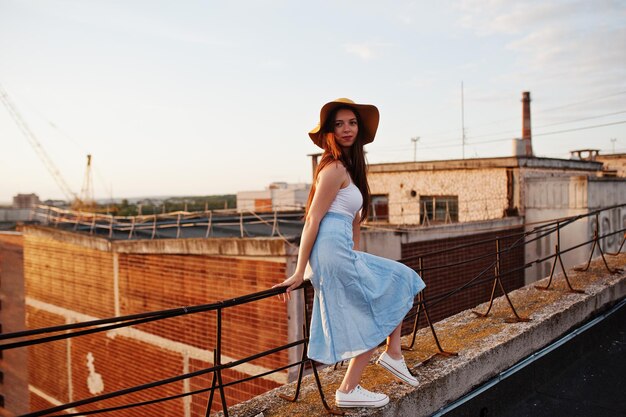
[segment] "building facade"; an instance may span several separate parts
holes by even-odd
[[[20,232],[0,232],[0,333],[4,334],[25,330],[25,295],[23,273],[23,238]],[[28,378],[27,366],[28,360],[26,349],[0,350],[0,409],[10,410],[15,416],[25,414],[29,411]]]
[[[293,248],[281,238],[251,238],[167,239],[119,241],[41,226],[25,226],[23,233],[23,277],[27,328],[34,329],[139,313],[212,303],[265,290],[284,279],[292,269]],[[29,359],[27,371],[28,407],[33,411],[207,368],[213,365],[213,351],[216,347],[216,313],[206,312],[167,319],[120,329],[48,343],[27,348]],[[290,323],[301,319],[290,306],[273,297],[224,310],[222,317],[221,362],[228,363],[286,343],[301,336],[301,326]],[[209,393],[199,394],[125,411],[125,416],[165,415],[204,416]],[[211,386],[211,373],[109,401],[98,406],[111,406],[189,392]],[[278,368],[299,359],[300,352],[292,348],[222,372],[225,383]],[[281,371],[225,389],[227,404],[234,404],[286,383],[290,377],[288,371]],[[214,409],[221,409],[219,395],[213,403]],[[87,405],[78,412],[91,409]]]
[[[524,216],[525,182],[531,178],[567,177],[585,175],[596,176],[602,168],[602,163],[594,161],[581,161],[528,157],[504,157],[458,160],[378,164],[369,165],[368,177],[372,194],[371,221],[400,225],[421,225],[492,220],[514,216]],[[381,210],[388,213],[387,217],[377,215]]]
[[[311,187],[311,184],[301,183],[290,184],[282,182],[274,182],[264,190],[260,191],[243,191],[237,192],[237,210],[240,212],[255,212],[260,213],[278,211],[293,211],[302,210],[306,205]]]
[[[609,174],[606,176],[615,176],[623,178],[626,178],[626,153],[615,153],[611,154],[598,154],[595,158],[596,161],[604,163],[603,164],[604,171]]]
[[[33,193],[29,194],[18,194],[13,197],[13,202],[12,207],[15,209],[29,209],[41,203],[40,202],[39,198],[36,194]]]

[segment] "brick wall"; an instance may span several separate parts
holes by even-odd
[[[197,255],[118,253],[113,250],[98,250],[54,232],[47,236],[41,230],[25,237],[24,250],[25,257],[24,268],[28,305],[27,326],[36,328],[108,317],[210,303],[265,290],[285,278],[286,262],[274,258]],[[55,401],[65,403],[203,369],[211,366],[216,345],[216,312],[207,312],[177,317],[118,330],[80,337],[29,348],[30,357],[29,376],[32,389],[30,403],[33,410],[48,407]],[[288,336],[286,306],[276,297],[225,309],[222,318],[222,362],[226,363],[287,343]],[[189,397],[124,411],[123,416],[167,415],[204,416],[208,396],[206,392]],[[97,405],[101,408],[177,394],[211,387],[212,375],[207,374]],[[287,374],[283,372],[225,388],[228,405],[248,399],[286,382]],[[288,352],[281,352],[223,372],[224,383],[288,364]],[[218,394],[213,401],[213,410],[222,409]],[[77,409],[83,411],[93,409],[95,404]]]
[[[23,267],[23,239],[21,235],[9,233],[0,233],[0,333],[7,333],[24,330],[25,326]],[[28,410],[27,361],[27,354],[26,349],[16,349],[9,351],[0,351],[0,404],[4,403],[4,408],[15,415],[25,414]]]
[[[479,234],[474,234],[446,239],[408,243],[402,245],[402,259],[412,257],[403,262],[418,271],[418,260],[413,256],[423,256],[424,273],[423,278],[427,286],[424,291],[431,320],[435,322],[489,300],[495,270],[490,266],[495,260],[496,247],[495,238],[523,233],[523,226],[510,229]],[[522,245],[506,253],[501,254],[501,273],[524,266],[524,250]],[[503,284],[507,291],[524,286],[524,270],[501,277]],[[428,303],[439,297],[467,283],[486,269],[486,273],[476,281],[489,281],[465,289],[443,301]],[[430,270],[441,266],[460,262],[487,254],[492,252],[492,256],[465,264]],[[520,237],[502,238],[500,246],[501,250],[507,248]],[[402,328],[405,333],[411,330],[412,320],[407,320]],[[420,327],[426,326],[426,322],[423,313],[420,322]],[[466,244],[470,245],[461,249],[452,250],[451,248]],[[445,252],[427,255],[441,250]],[[498,287],[496,295],[501,295]]]
[[[29,353],[28,374],[29,385],[43,392],[62,403],[70,402],[70,398],[68,358],[68,342],[64,341],[54,341],[52,342],[32,346],[28,348]],[[45,311],[30,307],[27,307],[27,312],[26,319],[29,328],[38,328],[62,325],[67,323],[65,317]],[[31,398],[31,403],[37,400]]]
[[[111,253],[83,247],[46,237],[26,235],[24,249],[24,272],[26,279],[25,284],[27,296],[61,307],[87,315],[101,318],[114,316],[113,284],[112,277],[113,266]]]

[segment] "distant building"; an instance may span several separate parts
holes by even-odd
[[[13,202],[11,207],[7,208],[0,208],[0,230],[14,230],[18,223],[28,223],[31,219],[31,210],[41,202],[36,194],[18,194],[13,197]]]
[[[524,214],[525,186],[530,178],[598,176],[602,169],[602,163],[596,161],[574,160],[515,156],[509,157],[378,164],[369,165],[368,176],[372,197],[369,220],[398,225],[425,225],[492,220]]]
[[[616,154],[607,154],[605,155],[599,154],[596,156],[596,160],[603,163],[603,168],[604,176],[615,176],[623,178],[626,178],[626,153],[618,153]]]
[[[265,190],[259,191],[243,191],[237,192],[237,211],[241,212],[246,211],[259,212],[288,211],[301,210],[305,207],[311,187],[311,184],[301,183],[289,184],[285,182],[272,182]]]
[[[69,206],[68,202],[64,200],[60,200],[48,199],[43,202],[44,204],[49,206],[61,208],[65,208]]]
[[[30,194],[18,194],[13,197],[13,201],[12,208],[17,209],[29,209],[36,205],[40,204],[39,198],[36,194],[32,193]]]

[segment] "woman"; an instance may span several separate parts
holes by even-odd
[[[308,134],[314,143],[325,151],[316,170],[306,209],[306,217],[300,243],[299,254],[294,274],[277,286],[287,286],[286,295],[303,283],[306,267],[310,265],[309,275],[315,291],[308,351],[309,358],[326,364],[351,359],[343,381],[336,393],[336,404],[341,407],[382,407],[390,401],[387,395],[368,391],[359,385],[362,374],[374,350],[383,340],[387,340],[386,349],[376,362],[404,382],[417,387],[418,382],[407,369],[401,351],[401,321],[413,305],[414,296],[426,286],[415,271],[397,262],[358,251],[361,222],[367,218],[370,197],[363,146],[373,141],[378,126],[379,110],[373,105],[357,104],[345,97],[325,104],[321,109],[319,125]]]

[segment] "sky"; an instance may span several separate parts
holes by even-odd
[[[42,199],[66,198],[50,170],[55,170],[72,191],[80,195],[86,171],[86,154],[92,154],[93,193],[97,199],[154,196],[214,195],[264,189],[272,182],[311,182],[310,154],[320,151],[306,135],[318,122],[321,105],[341,96],[379,107],[381,119],[375,142],[366,146],[368,162],[376,163],[512,156],[512,139],[521,136],[521,92],[530,91],[534,154],[541,157],[569,158],[571,150],[593,148],[605,153],[626,152],[626,0],[541,0],[337,1],[87,0],[0,0],[0,84],[33,137],[24,134],[5,105],[0,106],[0,203],[9,203],[17,193],[35,193]],[[37,146],[52,165],[51,169],[38,155]]]

